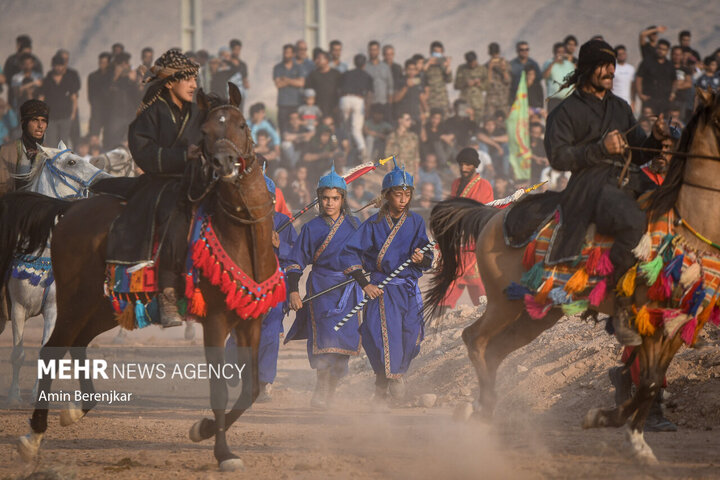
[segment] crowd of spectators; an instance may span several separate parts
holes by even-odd
[[[315,183],[333,162],[339,171],[392,155],[415,177],[417,208],[426,209],[448,195],[450,183],[458,174],[454,158],[465,146],[478,149],[481,160],[479,171],[493,186],[496,198],[511,194],[518,186],[548,181],[547,188],[563,190],[570,173],[551,170],[543,145],[545,118],[572,90],[560,88],[568,74],[574,70],[580,41],[572,34],[552,45],[552,52],[532,52],[547,61],[536,62],[527,41],[516,42],[514,59],[507,59],[496,42],[488,44],[486,52],[467,51],[459,66],[446,53],[441,41],[432,41],[426,52],[407,55],[398,60],[394,46],[370,40],[366,51],[344,58],[342,41],[334,40],[324,49],[319,47],[310,52],[304,40],[282,46],[282,59],[272,68],[272,79],[278,92],[275,106],[259,102],[244,106],[258,153],[268,158],[268,172],[283,191],[290,208],[297,209],[311,200]],[[53,145],[61,138],[81,154],[94,154],[126,142],[127,127],[135,115],[156,53],[150,46],[141,50],[139,66],[132,68],[131,56],[120,42],[98,55],[98,69],[88,74],[85,89],[90,106],[88,130],[81,135],[77,101],[82,89],[79,73],[69,67],[70,52],[61,49],[50,59],[50,70],[44,73],[42,62],[32,53],[32,40],[26,34],[16,38],[16,52],[8,57],[0,74],[0,87],[7,88],[7,101],[0,99],[0,137],[4,142],[17,134],[17,109],[22,102],[33,97],[45,100],[51,108],[46,144]],[[638,35],[642,60],[637,68],[627,62],[627,47],[616,45],[617,64],[613,92],[630,104],[642,128],[649,132],[653,116],[662,113],[681,128],[692,113],[695,87],[718,89],[720,49],[703,58],[692,46],[690,31],[681,31],[675,46],[660,36],[668,30],[663,26],[650,26]],[[238,85],[245,99],[250,88],[247,65],[241,58],[242,42],[234,38],[214,56],[204,50],[186,53],[201,66],[197,86],[225,97],[228,81]],[[531,157],[531,181],[517,182],[509,161],[506,121],[524,72],[527,85]],[[355,210],[367,205],[375,196],[363,181],[355,181],[349,190],[349,201]]]

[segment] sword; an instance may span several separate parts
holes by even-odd
[[[346,183],[350,183],[361,176],[369,172],[374,170],[388,162],[394,158],[395,155],[382,159],[375,163],[366,163],[352,169],[343,177]],[[277,230],[278,233],[285,229],[293,222],[302,215],[319,203],[319,199],[317,198],[294,214],[290,219],[280,226]]]
[[[341,320],[333,327],[335,331],[339,331],[354,315],[364,307],[371,298],[366,297],[358,304]],[[378,285],[378,289],[383,290],[386,285],[391,281],[412,262],[412,258],[409,258],[398,267]],[[435,240],[431,241],[420,250],[420,253],[425,253],[436,245]]]
[[[330,287],[322,291],[306,297],[302,300],[303,304],[336,289],[349,284],[356,280],[352,278],[344,281],[336,285]],[[369,272],[364,276],[369,277]]]

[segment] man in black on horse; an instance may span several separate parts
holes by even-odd
[[[605,41],[591,40],[581,46],[576,70],[567,78],[564,87],[574,86],[574,90],[548,117],[545,144],[550,164],[554,169],[573,172],[568,185],[560,197],[562,225],[554,243],[548,263],[556,263],[575,259],[579,253],[589,225],[594,222],[599,233],[614,236],[614,243],[610,251],[610,258],[615,268],[609,283],[614,287],[623,274],[636,262],[632,249],[637,245],[646,229],[646,216],[636,204],[636,198],[642,191],[639,166],[650,160],[645,156],[634,153],[626,175],[622,175],[625,160],[623,156],[628,145],[660,148],[662,139],[667,136],[667,128],[661,113],[653,127],[652,134],[647,138],[637,126],[630,105],[612,93],[615,64],[615,52]],[[613,325],[618,341],[625,345],[637,345],[641,343],[641,337],[630,324],[630,298],[617,297]]]
[[[152,75],[136,119],[129,126],[129,147],[134,160],[144,173],[138,180],[129,195],[127,206],[113,224],[108,242],[108,262],[130,265],[157,261],[161,324],[164,328],[183,324],[176,306],[176,287],[180,286],[187,248],[187,238],[190,222],[190,208],[186,208],[186,190],[182,181],[188,160],[198,157],[203,116],[192,100],[197,84],[198,66],[178,50],[173,49],[164,53],[151,68]]]

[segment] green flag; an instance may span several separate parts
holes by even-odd
[[[526,75],[523,70],[520,80],[514,102],[507,120],[507,127],[509,147],[509,160],[517,180],[529,180],[531,168],[531,155],[529,133],[529,113],[527,89]]]

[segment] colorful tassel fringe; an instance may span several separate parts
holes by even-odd
[[[632,251],[632,252],[640,261],[645,262],[649,260],[652,253],[652,242],[651,237],[649,233],[645,233],[642,237],[638,244]]]
[[[587,300],[580,300],[561,306],[564,315],[569,316],[573,316],[581,314],[587,310],[589,305]]]
[[[585,290],[587,286],[589,280],[589,276],[584,268],[580,268],[575,272],[565,285],[565,289],[568,293],[573,294],[579,293]]]
[[[535,256],[537,241],[533,240],[526,246],[523,257],[523,265],[526,270],[530,270],[535,263]]]
[[[663,263],[661,255],[657,255],[652,261],[643,263],[639,266],[641,274],[646,278],[647,285],[654,285],[663,268]]]
[[[543,268],[543,262],[539,261],[529,270],[522,275],[521,279],[521,283],[526,286],[532,291],[536,291],[542,283],[544,271]]]
[[[623,276],[618,283],[617,289],[621,295],[628,297],[632,296],[635,291],[636,284],[637,266],[634,266],[626,272]]]
[[[648,310],[647,306],[643,306],[638,312],[635,318],[635,325],[637,330],[640,335],[645,336],[650,336],[654,335],[655,331],[655,326],[651,321],[650,314]]]
[[[605,298],[607,290],[607,279],[602,279],[593,289],[589,295],[588,300],[590,304],[595,307],[599,306]]]

